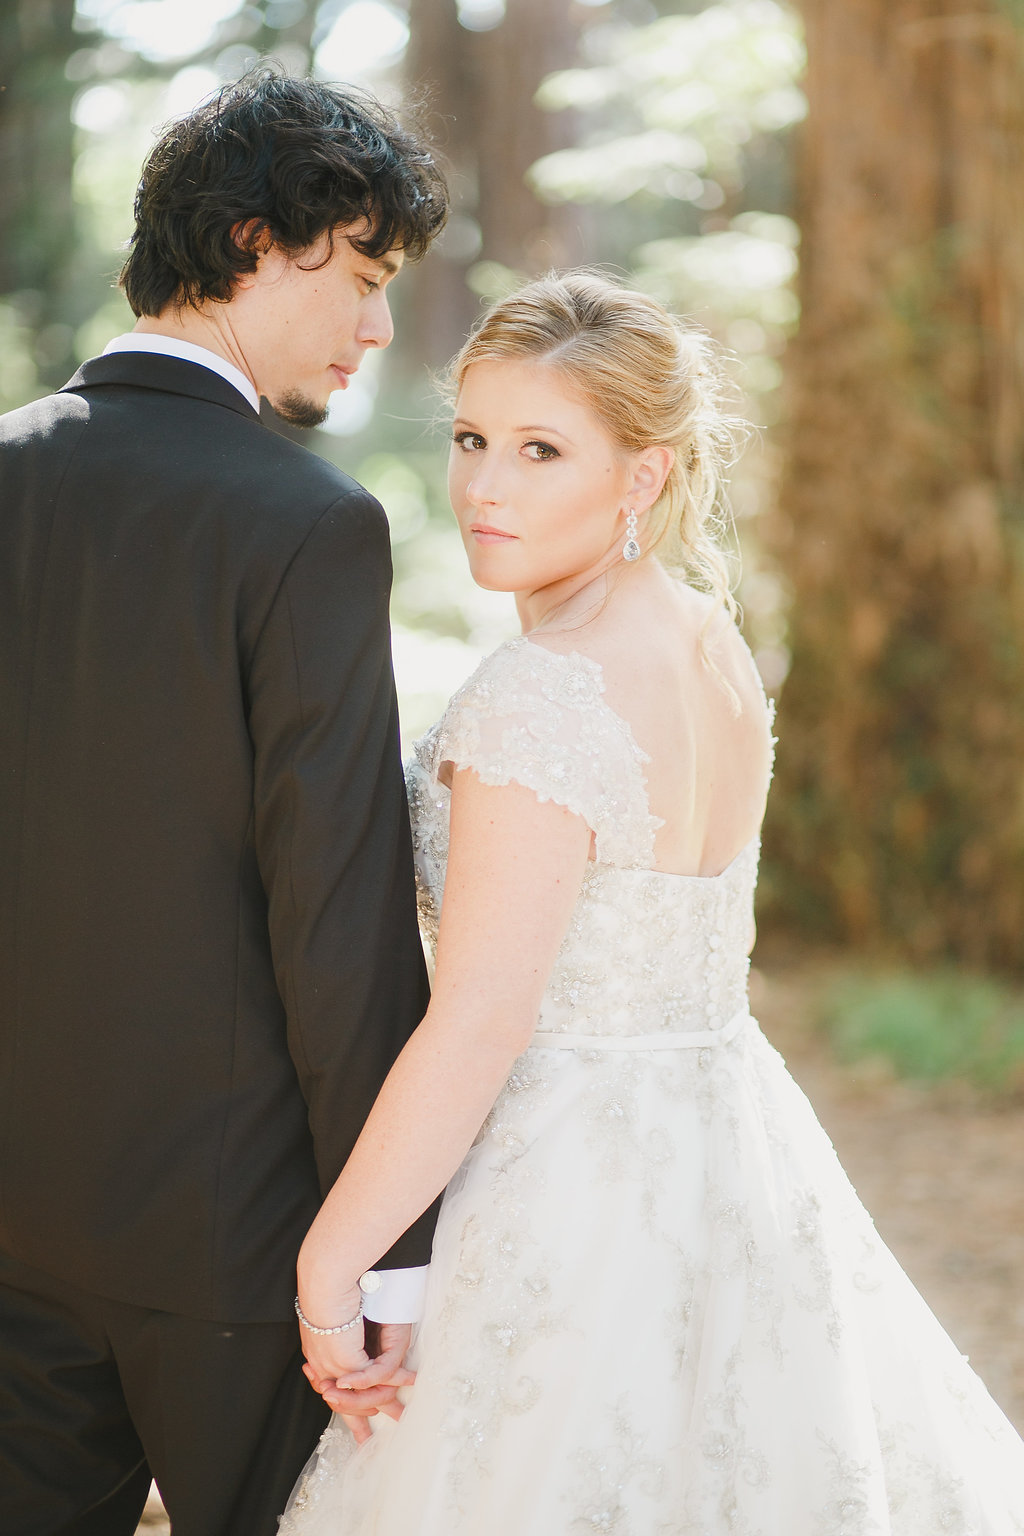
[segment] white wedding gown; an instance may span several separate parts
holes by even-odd
[[[419,746],[409,777],[425,923],[435,933],[446,862],[448,793],[437,777],[443,762],[473,767],[488,784],[520,783],[586,818],[597,848],[547,989],[534,1043],[524,1052],[446,1195],[434,1245],[426,1310],[410,1359],[419,1374],[400,1423],[375,1417],[373,1439],[359,1450],[336,1417],[292,1496],[280,1536],[837,1536],[1006,1536],[1024,1534],[1024,1445],[877,1236],[803,1095],[746,1010],[746,978],[758,849],[753,843],[711,879],[656,872],[642,754],[625,722],[607,707],[598,664],[516,639],[488,657]]]

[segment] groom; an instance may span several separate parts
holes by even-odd
[[[388,636],[389,542],[381,507],[355,481],[259,423],[260,395],[289,423],[313,426],[371,348],[392,340],[387,291],[405,260],[421,257],[446,217],[446,188],[427,151],[374,101],[260,68],[163,133],[144,169],[123,285],[139,324],[52,396],[0,419],[0,1531],[7,1536],[131,1536],[154,1475],[178,1536],[268,1536],[326,1415],[303,1377],[293,1302],[295,1253],[323,1195],[341,1168],[387,1071],[426,1007]],[[433,1223],[428,1214],[364,1278],[367,1316],[384,1324],[414,1321]],[[394,1394],[382,1386],[365,1394],[365,1411]]]

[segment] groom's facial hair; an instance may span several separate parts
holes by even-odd
[[[328,415],[328,407],[320,405],[297,391],[289,391],[272,403],[275,410],[280,417],[292,425],[301,428],[312,428],[322,425]]]

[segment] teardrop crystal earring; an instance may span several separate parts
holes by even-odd
[[[640,558],[642,552],[637,539],[637,516],[635,511],[630,507],[627,517],[627,537],[622,552],[623,558],[629,562],[634,562]]]

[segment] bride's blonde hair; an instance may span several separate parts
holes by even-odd
[[[543,276],[498,302],[481,317],[449,368],[449,382],[457,392],[470,365],[484,361],[535,359],[557,369],[592,409],[613,441],[628,454],[656,445],[675,449],[675,459],[659,499],[649,510],[641,538],[645,552],[653,553],[670,569],[709,592],[735,619],[737,608],[731,592],[726,558],[719,542],[727,517],[724,495],[725,472],[735,457],[735,443],[743,424],[724,409],[727,387],[710,336],[667,312],[656,300],[591,270],[581,269]]]

